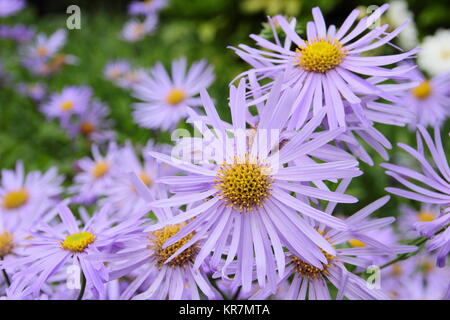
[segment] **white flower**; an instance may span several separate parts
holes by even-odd
[[[433,36],[429,36],[425,37],[422,46],[422,51],[418,53],[418,63],[420,67],[428,72],[432,75],[435,75],[450,71],[450,30],[448,29],[444,30],[440,29]]]
[[[406,1],[400,0],[396,0],[391,2],[389,10],[387,12],[387,17],[389,21],[391,27],[396,28],[407,20],[411,21],[406,28],[400,33],[398,37],[400,45],[403,48],[409,50],[413,48],[417,45],[417,30],[416,26],[414,22],[414,17],[412,12],[408,9],[408,5]]]

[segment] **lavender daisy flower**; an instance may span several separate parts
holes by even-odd
[[[33,38],[34,34],[34,29],[25,25],[21,24],[17,24],[13,26],[4,25],[0,25],[0,38],[9,39],[11,39],[15,41],[20,43],[24,43],[29,41]]]
[[[170,77],[160,62],[152,68],[150,76],[145,77],[140,83],[133,87],[134,96],[144,102],[134,104],[134,109],[133,116],[138,125],[147,128],[158,128],[164,130],[169,130],[175,127],[180,120],[187,117],[189,108],[200,105],[201,101],[197,96],[200,91],[207,88],[211,84],[214,79],[214,75],[212,71],[212,67],[204,60],[193,63],[190,69],[186,73],[186,58],[172,61],[172,73]]]
[[[427,243],[428,250],[438,250],[437,259],[437,265],[441,267],[445,266],[445,261],[450,250],[450,232],[448,226],[450,222],[450,170],[443,147],[438,126],[434,130],[434,141],[423,126],[418,126],[417,139],[417,149],[414,149],[409,146],[402,144],[398,145],[418,161],[420,165],[421,171],[415,171],[406,167],[385,163],[380,165],[387,169],[386,174],[392,177],[411,191],[393,187],[385,188],[389,192],[407,198],[425,203],[439,205],[443,213],[441,217],[435,220],[426,222],[417,222],[416,225],[417,230],[427,237],[432,237],[432,240]],[[431,155],[431,159],[427,161],[423,139]],[[435,235],[438,230],[447,228],[439,234]]]
[[[86,279],[86,286],[97,299],[104,299],[106,295],[106,289],[104,284],[108,279],[108,273],[103,263],[92,259],[102,252],[102,248],[106,247],[116,240],[120,234],[126,234],[129,229],[123,225],[111,226],[105,216],[109,214],[110,207],[104,207],[99,211],[80,229],[78,224],[68,206],[60,205],[58,209],[62,224],[51,227],[47,224],[41,224],[32,233],[26,251],[27,256],[20,259],[3,264],[10,268],[19,267],[23,268],[12,276],[12,285],[8,289],[8,294],[15,296],[37,296],[46,282],[59,271],[69,266],[78,266]],[[68,272],[63,279],[67,280]]]
[[[74,184],[69,188],[69,192],[72,192],[78,194],[77,200],[83,202],[92,198],[100,196],[106,193],[112,185],[114,174],[121,169],[118,165],[118,149],[115,142],[110,142],[106,153],[104,156],[101,154],[97,145],[92,145],[92,158],[86,157],[77,162],[80,172],[75,175],[74,180]]]
[[[82,114],[87,109],[89,102],[91,98],[92,92],[91,88],[84,86],[67,86],[59,93],[52,94],[48,102],[42,104],[41,111],[50,119],[57,118],[61,120],[67,120],[71,116],[75,114]]]
[[[101,102],[97,100],[93,100],[83,113],[78,114],[76,118],[63,119],[61,123],[62,128],[66,130],[71,137],[83,136],[93,142],[98,144],[113,140],[115,139],[115,132],[111,128],[114,122],[106,119],[109,115],[109,108]]]
[[[133,69],[128,71],[120,78],[116,82],[119,87],[126,89],[131,89],[136,85],[142,82],[143,80],[146,76],[146,71],[143,69],[139,68],[137,69]]]
[[[47,87],[44,83],[40,82],[36,82],[34,83],[18,83],[17,86],[17,91],[23,95],[30,98],[35,101],[39,102],[43,100],[47,94]]]
[[[168,2],[167,0],[146,0],[142,1],[132,1],[129,5],[128,9],[128,13],[132,15],[145,15],[154,14],[156,13],[167,6]]]
[[[145,300],[150,299],[157,300],[172,299],[176,300],[185,299],[196,300],[200,299],[200,292],[210,299],[216,299],[220,297],[219,293],[213,288],[203,272],[194,267],[194,262],[204,242],[203,239],[197,239],[193,245],[168,263],[167,259],[195,236],[191,233],[169,246],[165,246],[169,238],[177,234],[187,226],[183,223],[157,228],[151,225],[126,243],[126,247],[106,258],[113,262],[110,272],[110,278],[114,279],[133,274],[133,279],[121,295],[121,299],[127,299]],[[133,184],[145,200],[150,201],[154,199],[149,189],[136,175],[132,175]],[[174,216],[171,210],[155,208],[153,212],[160,223],[164,224]]]
[[[395,55],[374,57],[362,55],[368,51],[383,46],[399,34],[406,27],[407,21],[390,33],[386,32],[388,25],[376,27],[365,34],[362,33],[371,26],[387,9],[390,5],[383,5],[370,16],[362,18],[352,31],[348,31],[359,16],[359,10],[353,10],[338,30],[334,25],[327,28],[320,9],[315,7],[312,11],[314,22],[307,23],[307,40],[302,39],[295,31],[296,20],[292,19],[290,23],[283,16],[277,16],[276,22],[287,36],[284,45],[280,40],[278,34],[274,31],[275,44],[256,35],[250,35],[262,49],[255,49],[242,44],[237,48],[233,48],[239,56],[254,68],[240,75],[248,76],[251,81],[258,81],[267,78],[273,79],[280,72],[286,72],[284,88],[293,87],[298,94],[291,110],[293,125],[297,125],[296,120],[301,119],[311,111],[315,114],[322,109],[326,109],[328,125],[332,128],[348,125],[343,101],[347,101],[351,106],[362,103],[360,96],[371,95],[391,101],[399,101],[396,97],[379,86],[372,83],[372,77],[402,78],[411,67],[398,68],[394,71],[383,67],[403,60],[418,52],[418,49]],[[272,88],[273,82],[263,86],[263,95]],[[295,49],[290,49],[293,42]],[[268,21],[273,25],[274,21]],[[365,80],[365,76],[371,77]]]
[[[31,223],[42,217],[41,214],[51,206],[55,204],[57,197],[59,197],[63,190],[61,184],[64,178],[58,175],[56,168],[52,168],[44,173],[37,171],[33,171],[26,174],[22,162],[17,161],[15,170],[11,170],[3,169],[0,188],[0,214],[3,215],[5,220],[10,220],[10,225],[18,224],[25,219]]]
[[[0,0],[0,17],[7,17],[13,15],[24,8],[25,6],[25,1],[23,0]]]
[[[342,151],[328,148],[327,143],[343,132],[342,128],[312,134],[323,120],[324,112],[320,113],[280,146],[279,132],[284,128],[289,110],[284,106],[292,104],[295,92],[287,90],[280,94],[282,79],[271,93],[271,97],[263,108],[264,112],[256,129],[246,131],[245,86],[243,79],[238,88],[230,86],[230,105],[232,117],[232,125],[221,121],[206,90],[201,91],[202,102],[207,114],[198,128],[205,138],[205,142],[216,146],[215,157],[208,156],[209,150],[203,149],[204,161],[200,163],[192,163],[151,151],[154,157],[186,172],[185,176],[160,177],[157,181],[170,186],[169,191],[176,194],[168,199],[157,200],[150,204],[155,207],[176,207],[186,204],[187,210],[168,220],[166,224],[187,223],[186,227],[167,241],[163,248],[171,245],[195,230],[195,235],[173,254],[166,263],[172,261],[199,239],[207,235],[208,239],[201,248],[194,264],[195,269],[213,252],[213,266],[225,250],[228,239],[232,242],[227,251],[227,260],[221,268],[224,275],[236,256],[236,274],[234,279],[242,284],[244,293],[251,289],[254,263],[259,285],[264,286],[268,277],[271,287],[275,287],[276,270],[283,275],[285,264],[283,248],[288,246],[295,255],[303,257],[305,261],[319,268],[327,261],[325,253],[335,255],[335,250],[329,242],[304,220],[309,218],[339,230],[347,230],[347,224],[341,220],[314,208],[309,203],[309,199],[333,200],[339,202],[356,202],[355,198],[339,192],[330,191],[322,181],[340,179],[348,179],[360,175],[355,159],[340,160]],[[311,157],[313,153],[325,163],[318,163]],[[214,133],[204,128],[204,124],[213,126]]]
[[[426,203],[422,203],[420,210],[416,210],[416,209],[410,206],[406,205],[401,205],[399,209],[401,214],[399,218],[399,224],[398,222],[399,229],[403,236],[408,239],[416,238],[421,235],[414,229],[414,225],[418,222],[428,222],[436,220],[440,215],[440,206]]]
[[[35,41],[25,48],[26,57],[33,60],[38,59],[47,59],[55,56],[58,51],[64,46],[67,40],[67,34],[64,29],[60,29],[53,33],[52,35],[48,36],[42,33],[37,35]]]
[[[156,28],[158,21],[157,16],[153,15],[148,15],[143,22],[138,20],[134,19],[126,23],[122,31],[122,39],[128,42],[135,42],[143,39],[147,35],[151,34]]]
[[[148,156],[144,157],[143,164],[138,157],[132,145],[128,142],[123,148],[118,151],[118,157],[120,164],[121,172],[114,175],[114,181],[110,187],[105,190],[105,198],[101,201],[112,204],[116,209],[118,216],[125,217],[136,214],[142,210],[147,204],[138,193],[136,189],[131,182],[129,176],[130,172],[136,174],[139,178],[149,189],[154,198],[157,193],[155,182],[157,178],[160,174],[159,165],[154,159]]]
[[[313,227],[319,231],[335,249],[335,255],[325,253],[327,261],[322,263],[321,267],[316,267],[304,261],[303,258],[291,253],[286,253],[287,265],[283,276],[279,282],[279,286],[284,282],[289,282],[287,290],[277,296],[283,299],[316,300],[328,300],[332,298],[327,284],[327,280],[338,289],[337,300],[345,297],[352,299],[384,299],[388,298],[380,288],[369,288],[366,281],[347,270],[343,263],[364,268],[369,267],[373,262],[366,256],[383,256],[414,251],[417,247],[397,245],[387,245],[379,241],[377,237],[368,236],[367,231],[378,230],[390,224],[395,220],[393,217],[377,219],[369,219],[370,215],[385,204],[390,197],[383,197],[360,210],[346,219],[349,229],[348,231],[335,230],[312,222]],[[251,299],[264,299],[271,295],[270,290],[264,289],[255,294]],[[326,210],[328,214],[332,213],[336,203],[331,202]],[[363,245],[351,246],[357,241]]]
[[[419,70],[415,70],[410,73],[412,73],[412,77],[417,78],[420,82],[420,84],[410,90],[405,92],[400,96],[401,100],[401,104],[410,110],[414,114],[414,118],[410,126],[411,129],[415,130],[418,124],[425,127],[430,126],[440,126],[450,115],[450,72],[443,73],[430,79],[426,79],[423,74],[421,74]]]
[[[105,79],[115,82],[115,83],[128,72],[131,71],[131,66],[128,61],[122,60],[116,60],[108,62],[104,69],[104,75]]]

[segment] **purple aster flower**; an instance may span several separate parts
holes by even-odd
[[[135,42],[143,39],[147,35],[151,34],[156,28],[158,21],[157,15],[148,15],[143,22],[138,20],[134,19],[126,23],[122,31],[122,39],[128,42]]]
[[[193,266],[197,269],[213,251],[212,265],[216,265],[230,238],[231,244],[227,251],[227,259],[221,268],[224,275],[228,274],[227,268],[236,262],[236,274],[234,279],[242,284],[244,292],[249,292],[252,283],[254,264],[259,285],[264,286],[267,278],[271,281],[270,286],[275,287],[276,270],[283,275],[285,264],[283,247],[288,247],[296,256],[300,256],[310,264],[320,268],[326,260],[325,253],[335,255],[335,248],[305,220],[312,219],[338,230],[346,230],[348,226],[341,220],[311,206],[308,201],[318,199],[341,202],[356,202],[354,197],[329,190],[324,181],[335,181],[341,178],[345,180],[360,175],[356,161],[351,157],[341,161],[343,150],[330,148],[327,144],[344,131],[341,128],[313,133],[323,120],[325,112],[321,112],[279,147],[281,139],[279,135],[286,122],[289,110],[285,106],[290,105],[295,97],[292,90],[281,91],[281,79],[271,92],[271,96],[264,107],[258,127],[246,131],[245,86],[243,79],[238,88],[230,86],[230,105],[232,117],[232,125],[221,121],[206,90],[201,91],[202,102],[207,114],[202,124],[197,126],[205,138],[205,144],[215,145],[215,155],[211,157],[208,149],[203,150],[204,160],[201,165],[151,151],[154,157],[186,172],[184,176],[162,177],[156,181],[170,186],[169,192],[175,193],[172,197],[152,202],[153,207],[177,207],[187,204],[187,210],[168,220],[167,224],[187,223],[186,227],[166,242],[165,246],[169,246],[195,230],[195,235],[168,259],[167,263],[174,259],[196,241],[205,236],[209,237],[201,248]],[[214,134],[207,128],[201,129],[205,125],[212,125]],[[313,155],[325,162],[317,163]]]
[[[13,15],[24,8],[25,6],[25,1],[23,0],[0,0],[0,17],[7,17]]]
[[[168,1],[166,0],[145,0],[143,1],[132,1],[129,5],[128,9],[128,13],[132,15],[146,15],[158,13],[158,11],[159,11],[167,6]]]
[[[209,282],[204,272],[195,268],[194,262],[205,239],[198,239],[186,250],[170,262],[166,262],[171,255],[194,237],[192,232],[178,241],[168,246],[164,246],[169,238],[177,234],[187,226],[184,222],[155,228],[153,224],[135,237],[127,242],[124,249],[106,258],[113,262],[110,272],[110,278],[114,279],[132,274],[132,280],[121,294],[121,299],[128,299],[145,300],[149,299],[158,300],[172,299],[176,300],[185,299],[196,300],[200,299],[199,290],[210,299],[218,299],[220,295]],[[148,201],[152,200],[153,196],[147,187],[137,176],[133,176],[133,183],[138,191]],[[174,217],[171,210],[155,208],[153,212],[162,225]]]
[[[101,155],[98,145],[92,145],[92,158],[86,157],[77,162],[80,172],[75,175],[74,180],[74,184],[69,188],[69,192],[78,194],[77,200],[82,202],[86,200],[104,195],[112,185],[113,177],[120,169],[118,162],[118,148],[115,142],[110,142],[105,155]]]
[[[25,48],[27,57],[36,59],[36,58],[40,59],[49,58],[53,57],[65,44],[67,40],[67,32],[63,29],[59,29],[54,33],[50,36],[41,33],[37,35],[35,41],[29,45]]]
[[[131,71],[131,66],[129,62],[124,60],[116,60],[108,62],[104,69],[104,75],[105,79],[115,82],[115,83],[128,72]]]
[[[282,16],[277,16],[276,21],[286,35],[286,40],[282,43],[273,26],[275,43],[256,35],[249,36],[263,49],[255,49],[245,45],[241,45],[233,50],[254,68],[240,75],[249,77],[250,82],[259,81],[267,78],[272,79],[280,72],[288,73],[282,88],[294,88],[297,93],[296,99],[290,112],[292,125],[298,127],[297,123],[310,112],[317,113],[320,109],[325,109],[327,114],[326,120],[330,128],[349,125],[344,103],[345,100],[353,109],[361,104],[361,97],[368,96],[373,96],[391,101],[398,101],[397,97],[373,82],[379,77],[384,78],[406,78],[405,73],[412,67],[406,66],[400,67],[393,70],[383,67],[403,60],[418,52],[418,48],[401,54],[385,56],[363,56],[365,52],[383,46],[400,33],[406,26],[406,22],[391,32],[386,32],[388,25],[376,27],[364,34],[367,29],[386,11],[389,5],[383,5],[370,16],[362,18],[350,32],[350,29],[355,22],[359,15],[359,10],[353,10],[338,30],[334,25],[327,27],[319,7],[312,10],[314,21],[307,23],[307,40],[302,39],[295,31],[296,19],[289,22]],[[263,86],[263,91],[259,93],[264,97],[273,86],[273,81]],[[295,48],[291,49],[293,43]],[[270,20],[270,24],[275,24]]]
[[[109,115],[109,108],[101,102],[97,100],[93,100],[83,113],[77,114],[77,117],[68,118],[62,119],[61,125],[63,129],[65,129],[71,137],[82,136],[97,144],[107,142],[115,139],[115,132],[111,130],[113,123],[112,121],[106,119]]]
[[[127,142],[124,147],[119,150],[118,160],[120,163],[121,172],[114,175],[114,181],[110,187],[105,190],[105,198],[101,201],[112,204],[116,209],[118,217],[127,217],[142,211],[147,204],[138,193],[136,189],[130,181],[129,174],[134,173],[149,188],[150,192],[154,198],[162,190],[157,190],[155,182],[160,173],[159,165],[156,160],[148,156],[144,156],[144,161],[142,163],[131,143]]]
[[[27,220],[30,224],[42,218],[41,214],[45,213],[45,210],[54,205],[57,199],[63,191],[61,184],[64,178],[58,175],[56,168],[52,168],[44,173],[37,171],[31,171],[26,175],[22,162],[17,161],[15,170],[11,170],[3,169],[0,188],[0,215],[3,215],[5,220],[8,220],[8,225],[13,225],[20,224],[22,220]]]
[[[17,86],[17,91],[23,95],[30,98],[35,101],[39,102],[43,100],[47,94],[47,87],[44,83],[40,82],[36,82],[34,83],[18,83]]]
[[[200,100],[197,96],[200,91],[207,88],[211,84],[214,79],[214,75],[212,71],[212,67],[204,60],[193,63],[190,69],[186,73],[186,58],[172,61],[172,73],[170,77],[160,62],[152,68],[150,76],[145,77],[140,83],[133,87],[133,93],[136,98],[145,101],[134,105],[133,117],[141,127],[168,130],[174,128],[180,120],[187,117],[189,108],[197,106],[201,104]]]
[[[418,222],[428,222],[436,220],[440,215],[440,206],[427,203],[422,203],[420,210],[416,210],[416,209],[410,206],[406,205],[400,205],[400,211],[399,224],[398,222],[399,229],[402,233],[403,237],[407,239],[413,239],[421,235],[414,229],[414,225]]]
[[[450,170],[442,143],[438,126],[434,130],[434,141],[424,127],[419,125],[417,135],[417,149],[414,149],[407,145],[403,144],[398,144],[400,147],[417,160],[420,165],[420,171],[415,171],[406,167],[385,163],[380,165],[387,169],[386,174],[392,177],[411,191],[393,187],[385,188],[389,192],[407,198],[425,203],[433,204],[441,206],[443,213],[441,217],[435,220],[426,222],[417,222],[416,225],[417,230],[427,237],[432,237],[432,240],[427,243],[428,250],[438,250],[437,259],[437,265],[442,267],[445,266],[445,261],[450,250],[450,228],[448,228],[450,221]],[[423,139],[428,148],[431,158],[427,161],[425,147],[423,143]],[[434,235],[437,231],[444,228],[447,229],[438,234]]]
[[[126,234],[131,230],[129,222],[111,227],[111,222],[106,217],[109,213],[110,207],[105,206],[100,210],[81,228],[68,207],[62,204],[57,208],[63,224],[51,226],[43,223],[30,233],[33,236],[29,239],[25,257],[2,264],[9,268],[19,267],[22,269],[13,275],[11,285],[8,289],[8,295],[25,297],[29,295],[37,296],[46,282],[59,272],[65,268],[72,266],[78,266],[86,279],[86,287],[96,299],[104,299],[106,295],[106,289],[104,284],[108,279],[108,273],[103,263],[94,259],[102,253],[103,248],[110,246],[112,242],[119,241],[118,237],[122,234]],[[60,279],[67,280],[68,272]]]
[[[92,92],[91,88],[84,86],[67,86],[59,93],[52,94],[48,102],[42,104],[41,111],[50,119],[57,118],[61,120],[67,120],[71,116],[75,114],[81,114],[86,111],[89,104],[91,98]]]
[[[139,68],[137,69],[132,69],[124,73],[122,77],[118,79],[116,83],[120,87],[126,89],[131,89],[136,85],[142,82],[143,80],[146,76],[146,71],[143,69]]]
[[[17,24],[13,26],[4,25],[0,25],[0,38],[11,39],[12,39],[20,43],[23,43],[29,41],[33,38],[34,34],[34,29],[25,25],[21,24]]]
[[[418,124],[425,127],[430,126],[440,126],[450,115],[450,72],[441,74],[430,79],[426,79],[418,69],[411,71],[412,77],[417,78],[421,83],[410,90],[404,91],[402,95],[400,95],[402,105],[409,109],[414,115],[413,121],[411,123],[410,127],[415,130]]]
[[[396,219],[392,217],[377,219],[368,219],[373,212],[381,207],[390,199],[386,196],[370,204],[349,217],[346,221],[350,229],[346,231],[336,230],[310,221],[313,227],[317,229],[335,249],[335,255],[325,253],[326,259],[319,268],[306,262],[301,258],[289,252],[285,253],[287,264],[283,277],[279,281],[280,286],[283,282],[289,282],[288,288],[277,296],[282,299],[317,300],[329,300],[331,297],[327,282],[328,281],[338,289],[337,300],[345,297],[352,299],[384,299],[388,298],[380,288],[369,288],[365,280],[348,271],[344,264],[353,265],[358,267],[367,268],[373,263],[367,256],[387,256],[397,253],[413,252],[417,247],[398,245],[387,245],[379,241],[376,235],[372,236],[367,235],[367,231],[378,230],[392,223]],[[251,298],[256,299],[266,299],[271,293],[269,289],[262,289]],[[331,214],[336,205],[332,201],[326,209],[327,214]],[[353,245],[356,241],[363,245]]]

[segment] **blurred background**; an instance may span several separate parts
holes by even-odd
[[[144,144],[151,138],[161,142],[170,142],[170,133],[153,131],[140,128],[132,121],[131,105],[135,100],[128,91],[121,89],[104,79],[103,70],[108,61],[115,59],[126,59],[135,67],[149,68],[159,61],[168,67],[172,59],[186,56],[189,62],[205,58],[214,66],[216,79],[209,91],[216,100],[222,117],[229,119],[227,106],[228,84],[237,75],[248,68],[228,47],[244,43],[253,46],[253,41],[247,36],[252,33],[260,34],[267,15],[283,14],[298,17],[301,26],[311,18],[311,8],[319,5],[326,18],[327,23],[340,25],[353,8],[361,7],[363,12],[370,6],[382,5],[385,1],[321,0],[317,1],[281,0],[170,0],[168,7],[161,11],[157,30],[152,34],[139,41],[131,43],[123,41],[120,37],[123,26],[130,18],[127,12],[128,1],[111,0],[105,1],[86,0],[28,1],[26,8],[14,16],[0,19],[1,24],[19,23],[31,26],[37,31],[48,35],[66,26],[66,7],[75,4],[81,8],[81,29],[68,30],[68,40],[63,51],[78,57],[78,64],[65,66],[63,70],[49,77],[36,77],[21,66],[18,44],[14,40],[0,39],[0,58],[7,78],[23,82],[43,81],[49,92],[57,92],[67,85],[87,85],[93,88],[94,95],[109,106],[119,142],[131,141],[135,144]],[[53,166],[58,166],[69,182],[74,173],[73,166],[74,162],[90,153],[90,143],[82,137],[72,139],[54,122],[47,122],[38,108],[39,104],[17,92],[4,79],[0,84],[0,168],[12,168],[18,159],[22,159],[27,170],[43,170]],[[407,2],[416,24],[418,41],[442,28],[450,29],[450,1],[432,1],[414,0]],[[348,192],[360,198],[360,203],[351,206],[353,211],[386,194],[383,188],[393,184],[377,164],[384,161],[372,151],[376,166],[361,164],[364,175],[355,179]],[[395,146],[398,141],[415,145],[415,135],[406,128],[377,126]],[[408,200],[393,199],[381,215],[396,215],[397,205]],[[395,148],[390,152],[392,159],[397,159],[403,155]],[[449,132],[448,122],[443,132]],[[450,145],[447,141],[446,148],[450,151]]]

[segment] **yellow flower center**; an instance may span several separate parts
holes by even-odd
[[[169,93],[166,98],[166,102],[171,105],[174,106],[178,105],[181,102],[186,98],[186,94],[184,90],[183,89],[173,88]]]
[[[29,198],[29,194],[27,190],[23,189],[18,189],[20,190],[11,191],[4,196],[3,199],[3,207],[6,209],[15,209],[20,207],[27,203],[27,202]]]
[[[147,173],[143,171],[139,175],[140,180],[148,187],[150,187],[152,185],[153,181],[151,177]]]
[[[443,49],[440,54],[442,59],[444,59],[445,60],[450,58],[450,50],[448,49]]]
[[[435,219],[435,215],[431,212],[427,211],[420,211],[418,214],[418,221],[427,222],[433,221]]]
[[[429,82],[430,81],[423,81],[420,85],[416,87],[411,90],[413,95],[417,98],[420,99],[425,99],[431,94],[432,90],[431,86]]]
[[[431,273],[434,269],[435,268],[435,264],[431,261],[427,259],[428,260],[423,261],[422,266],[423,272],[427,274]]]
[[[328,71],[333,69],[339,65],[347,54],[347,50],[342,46],[338,40],[334,39],[324,39],[323,38],[311,42],[305,41],[307,47],[298,47],[296,50],[297,54],[296,61],[299,67],[307,71],[322,73],[326,73]]]
[[[256,207],[261,207],[263,202],[271,194],[270,187],[273,180],[269,174],[269,168],[255,161],[251,161],[247,154],[244,161],[235,158],[232,164],[224,163],[218,171],[215,180],[216,184],[215,188],[220,189],[219,197],[229,204],[227,206],[242,212],[247,211],[251,211]]]
[[[173,244],[164,249],[162,247],[167,240],[179,232],[184,225],[182,224],[178,224],[176,225],[169,225],[163,228],[150,233],[149,239],[150,241],[149,247],[153,249],[154,251],[153,257],[157,260],[157,264],[159,267],[163,266],[166,260],[173,255],[173,254],[193,237],[194,233],[189,234]],[[188,263],[193,263],[196,256],[199,250],[199,246],[195,243],[166,264],[172,267],[180,267],[185,265]]]
[[[14,246],[13,239],[13,235],[9,232],[2,232],[4,233],[0,233],[0,258],[2,258],[11,252]]]
[[[91,134],[95,129],[95,128],[92,123],[85,121],[87,122],[82,122],[80,126],[80,130],[82,134],[87,135]]]
[[[44,47],[39,47],[37,50],[37,54],[42,57],[43,56],[44,56],[48,53],[48,49],[47,48],[43,46]]]
[[[97,179],[102,177],[108,172],[109,168],[109,163],[106,161],[99,161],[99,162],[95,164],[92,170],[92,176]]]
[[[325,256],[327,260],[327,263],[322,263],[322,269],[321,269],[306,262],[297,257],[292,255],[290,258],[294,265],[294,269],[296,273],[302,276],[306,277],[310,279],[316,279],[323,275],[328,275],[329,273],[328,269],[331,267],[336,257],[333,256],[322,250],[322,252]]]
[[[91,244],[95,241],[95,237],[92,233],[88,232],[79,232],[71,235],[66,236],[65,240],[61,242],[61,245],[64,250],[70,251],[74,253],[78,253],[82,252]]]
[[[366,247],[366,244],[361,241],[357,239],[351,239],[348,241],[351,246],[356,248],[365,247]]]
[[[401,276],[403,273],[403,269],[399,263],[394,263],[393,266],[392,271],[392,275],[397,276]]]
[[[68,111],[72,110],[74,106],[74,102],[70,100],[66,101],[65,101],[61,103],[60,108],[60,109],[64,111]]]

